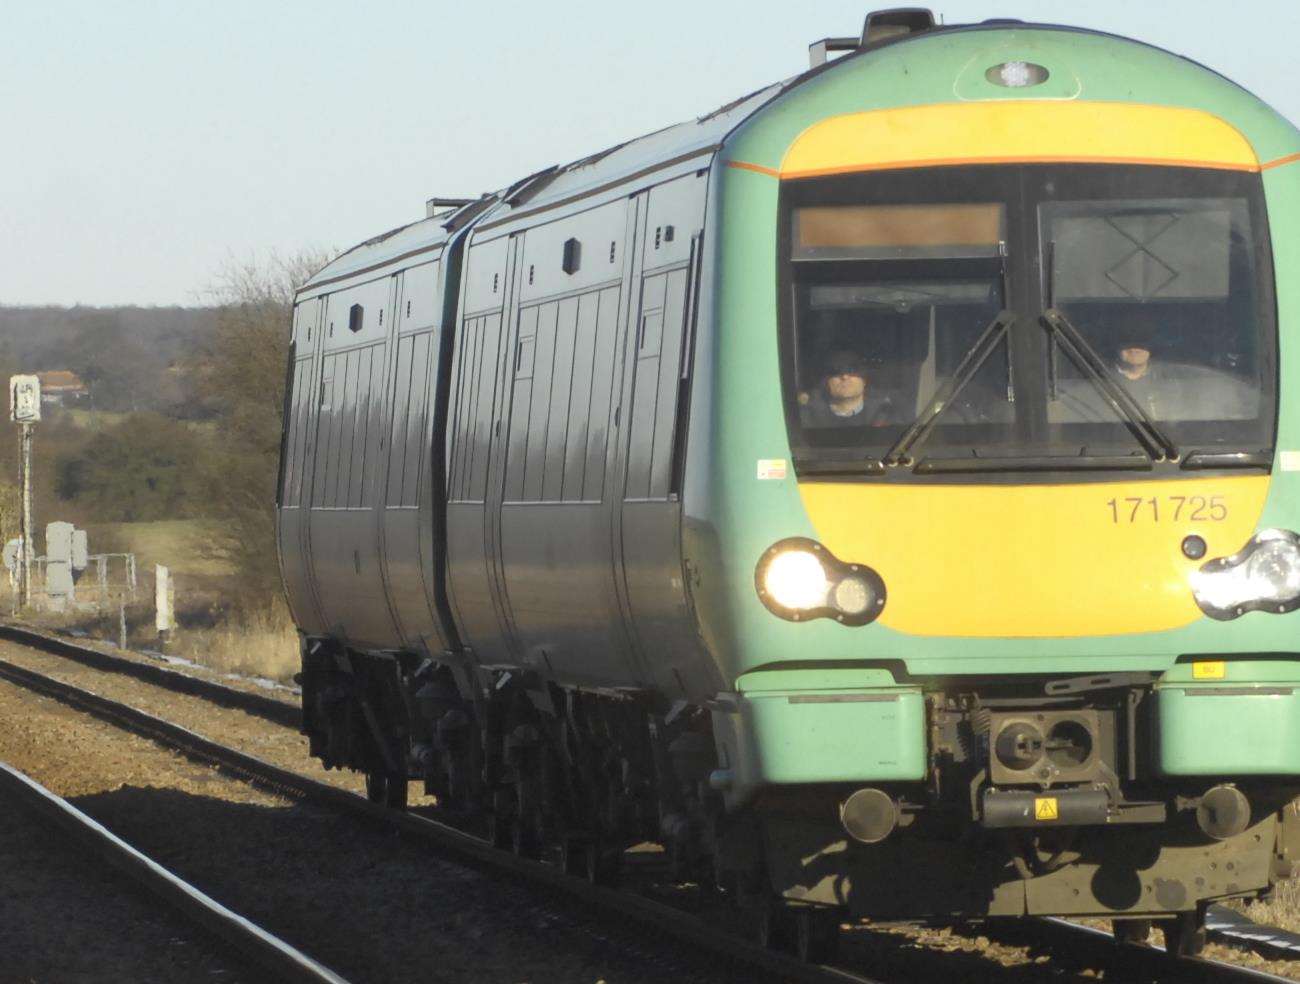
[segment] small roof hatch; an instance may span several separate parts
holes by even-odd
[[[894,8],[868,13],[865,19],[860,44],[864,46],[897,36],[922,32],[932,29],[935,25],[933,13],[929,8]]]
[[[450,210],[456,210],[472,203],[477,200],[469,198],[433,197],[426,200],[426,218],[431,218],[446,213]]]
[[[809,45],[810,69],[825,64],[830,52],[852,51],[896,37],[927,31],[936,27],[932,11],[927,8],[892,8],[868,13],[860,37],[828,37]]]

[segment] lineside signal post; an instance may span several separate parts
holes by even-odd
[[[31,459],[33,425],[40,420],[41,399],[39,378],[34,375],[13,375],[10,380],[10,418],[21,426],[22,518],[21,542],[19,550],[21,606],[28,606],[31,596],[31,570],[33,555],[32,520]]]

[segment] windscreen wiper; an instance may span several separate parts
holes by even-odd
[[[916,474],[948,474],[1109,471],[1151,471],[1153,463],[1148,455],[1135,453],[1130,455],[1039,455],[987,457],[977,456],[938,458],[922,458],[913,469]]]
[[[1039,320],[1055,341],[1101,394],[1113,411],[1122,418],[1144,449],[1154,462],[1178,460],[1178,449],[1167,434],[1146,414],[1137,402],[1109,373],[1105,362],[1063,312],[1055,308],[1047,308]]]
[[[1002,310],[987,327],[964,357],[954,372],[898,440],[880,460],[884,465],[898,465],[906,463],[909,451],[919,446],[928,438],[938,418],[974,377],[1015,322],[1016,316],[1008,310]]]
[[[873,458],[829,457],[804,449],[792,449],[792,456],[795,469],[800,476],[814,477],[823,476],[830,477],[850,475],[879,475],[885,472],[884,463]]]
[[[1186,454],[1181,467],[1186,470],[1243,468],[1259,468],[1268,469],[1273,464],[1273,450],[1249,451],[1205,450],[1194,450]]]

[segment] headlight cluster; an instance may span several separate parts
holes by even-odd
[[[1207,615],[1220,620],[1230,620],[1255,610],[1285,613],[1300,607],[1300,536],[1287,530],[1270,529],[1259,532],[1238,554],[1209,561],[1192,575],[1191,584],[1196,602]]]
[[[877,573],[864,565],[844,563],[836,558],[821,544],[806,538],[790,538],[776,543],[765,551],[755,570],[755,584],[758,595],[770,611],[793,622],[825,617],[849,625],[862,625],[873,621],[883,608],[886,600],[885,584]]]

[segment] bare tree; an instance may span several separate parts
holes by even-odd
[[[213,449],[206,469],[214,515],[220,518],[225,542],[218,547],[237,565],[245,590],[241,602],[251,607],[278,595],[279,584],[274,537],[274,502],[293,299],[296,290],[331,258],[325,250],[306,249],[287,257],[272,254],[263,260],[228,261],[207,294],[218,307],[217,324],[211,348],[200,357],[197,367],[198,391],[218,417]]]

